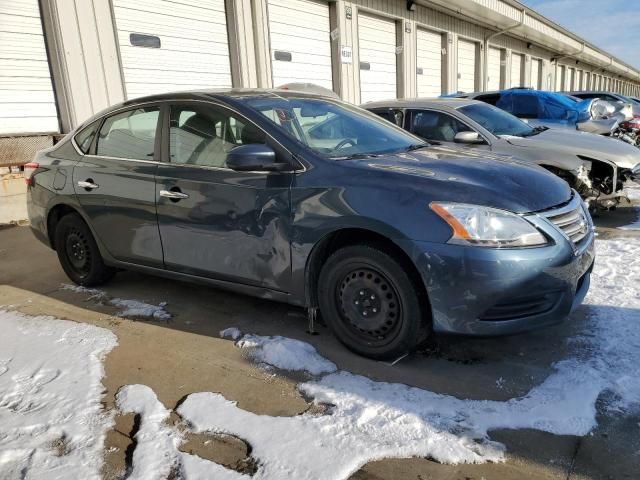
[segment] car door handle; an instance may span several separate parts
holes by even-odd
[[[89,179],[90,180],[82,181],[78,181],[77,184],[78,186],[87,190],[91,190],[99,188],[99,186]]]
[[[189,195],[178,191],[176,191],[160,190],[159,195],[166,198],[178,200],[180,199],[184,199],[189,197]]]

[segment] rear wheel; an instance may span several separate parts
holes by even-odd
[[[55,245],[59,260],[66,274],[74,283],[84,286],[93,286],[103,284],[114,276],[115,270],[105,265],[96,243],[90,230],[82,218],[76,213],[65,215],[58,223],[55,230]]]
[[[395,358],[414,349],[426,336],[425,320],[426,302],[410,275],[397,259],[377,248],[366,245],[356,245],[342,248],[331,255],[321,270],[318,291],[320,308],[323,318],[339,340],[356,353],[369,357],[379,359]]]

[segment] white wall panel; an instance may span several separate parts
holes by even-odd
[[[329,10],[328,3],[310,0],[268,0],[268,19],[273,82],[274,87],[291,82],[307,82],[317,84],[329,89],[333,87],[332,74]],[[291,54],[291,61],[275,60],[274,51],[287,52]]]
[[[516,53],[512,53],[511,56],[510,87],[519,87],[523,86],[524,62],[524,55]]]
[[[59,127],[55,102],[42,29],[38,0],[0,0],[0,134],[57,132]]]
[[[457,55],[458,77],[458,91],[467,92],[472,92],[476,90],[477,48],[476,49],[477,44],[474,42],[459,38],[458,41]]]
[[[489,47],[488,53],[487,82],[487,90],[489,91],[500,90],[503,83],[502,78],[502,52],[500,49],[493,47]]]
[[[531,73],[530,86],[535,89],[538,90],[542,89],[542,60],[538,59],[531,59]]]
[[[232,84],[224,0],[175,0],[113,0],[115,18],[127,98],[133,98],[151,94],[177,90],[216,88],[229,88]],[[161,42],[161,48],[134,47],[130,41],[130,33],[136,33],[157,36]]]
[[[358,17],[358,35],[359,45],[361,102],[397,98],[397,82],[396,25],[394,21],[371,15],[360,13]],[[367,64],[369,68],[362,68],[362,64]]]
[[[442,77],[442,34],[438,32],[434,32],[418,28],[416,42],[417,40],[417,95],[420,97],[439,97],[443,92]]]

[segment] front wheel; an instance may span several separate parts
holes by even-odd
[[[320,272],[318,292],[320,308],[323,318],[337,338],[351,350],[361,355],[377,359],[396,358],[412,350],[425,338],[427,330],[425,320],[426,300],[407,271],[396,258],[377,248],[367,245],[355,245],[342,248],[331,255]]]
[[[59,260],[66,274],[74,283],[84,286],[95,286],[106,282],[115,274],[115,270],[105,265],[97,245],[89,228],[81,217],[77,214],[68,214],[61,219],[55,228],[55,245]]]

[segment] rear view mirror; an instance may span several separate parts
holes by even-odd
[[[306,101],[301,108],[300,113],[300,117],[317,117],[326,116],[329,112],[329,104],[315,101]]]
[[[236,147],[228,152],[226,160],[227,167],[236,171],[285,171],[291,168],[288,163],[277,163],[275,151],[270,146],[263,144],[249,144]]]
[[[455,135],[454,140],[455,143],[470,144],[477,144],[484,143],[484,141],[477,132],[469,131],[465,131],[463,132],[459,132]]]

